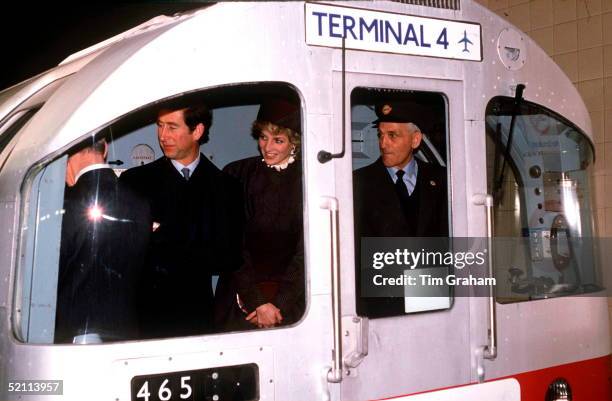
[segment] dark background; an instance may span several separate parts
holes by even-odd
[[[104,4],[37,3],[33,2],[15,3],[7,3],[0,6],[0,44],[1,48],[0,91],[55,66],[70,55],[142,23],[158,15],[172,15],[177,12],[199,8],[206,5],[207,1],[179,2],[147,2],[141,1]]]

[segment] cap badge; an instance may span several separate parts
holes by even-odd
[[[382,107],[381,111],[383,115],[388,115],[392,111],[392,107],[389,105],[387,104]]]

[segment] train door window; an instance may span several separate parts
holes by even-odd
[[[23,218],[15,330],[18,338],[29,343],[94,343],[154,338],[164,338],[296,325],[306,309],[302,214],[301,101],[295,89],[284,83],[262,83],[215,88],[163,100],[128,114],[88,136],[78,144],[54,156],[31,171],[24,186]]]
[[[447,181],[447,101],[441,93],[369,88],[355,88],[351,94],[351,112],[356,259],[356,302],[358,315],[373,318],[395,316],[411,313],[451,308],[452,302],[451,287],[445,284],[424,286],[408,284],[408,280],[420,280],[422,276],[428,276],[437,281],[447,275],[452,267],[435,258],[448,250],[449,216]],[[424,263],[417,268],[405,258],[407,254],[429,254],[435,261],[432,265]]]
[[[497,301],[503,303],[591,293],[602,289],[602,282],[595,250],[592,200],[589,172],[594,160],[593,146],[582,131],[563,117],[539,105],[524,100],[517,109],[513,98],[496,97],[489,102],[486,112],[488,189],[494,198],[495,269]]]

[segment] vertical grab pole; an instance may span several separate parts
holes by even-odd
[[[333,383],[338,383],[342,381],[342,340],[341,336],[342,330],[340,300],[340,269],[339,246],[339,204],[337,199],[333,197],[322,197],[321,208],[329,210],[330,221],[331,249],[331,283],[333,331],[334,344],[332,365],[327,374],[327,381]]]
[[[487,232],[488,262],[488,277],[493,279],[493,264],[494,260],[493,239],[493,197],[488,194],[475,194],[472,199],[475,205],[481,205],[485,206],[487,215],[487,226],[486,224]],[[494,360],[497,356],[497,324],[495,298],[494,289],[492,285],[489,285],[488,308],[489,331],[488,335],[489,341],[488,345],[484,349],[483,358],[490,360]]]
[[[343,158],[345,154],[345,142],[346,120],[345,93],[346,92],[345,88],[346,66],[345,68],[346,52],[345,42],[346,38],[346,34],[344,34],[342,38],[342,50],[341,54],[342,58],[342,81],[341,94],[342,108],[341,106],[342,114],[342,130],[341,135],[342,139],[341,152],[334,154],[328,151],[322,150],[318,152],[317,157],[318,161],[323,164],[326,163],[334,158]]]

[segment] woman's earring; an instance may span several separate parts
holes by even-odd
[[[297,147],[293,146],[290,153],[291,156],[295,156],[296,154],[296,148]]]

